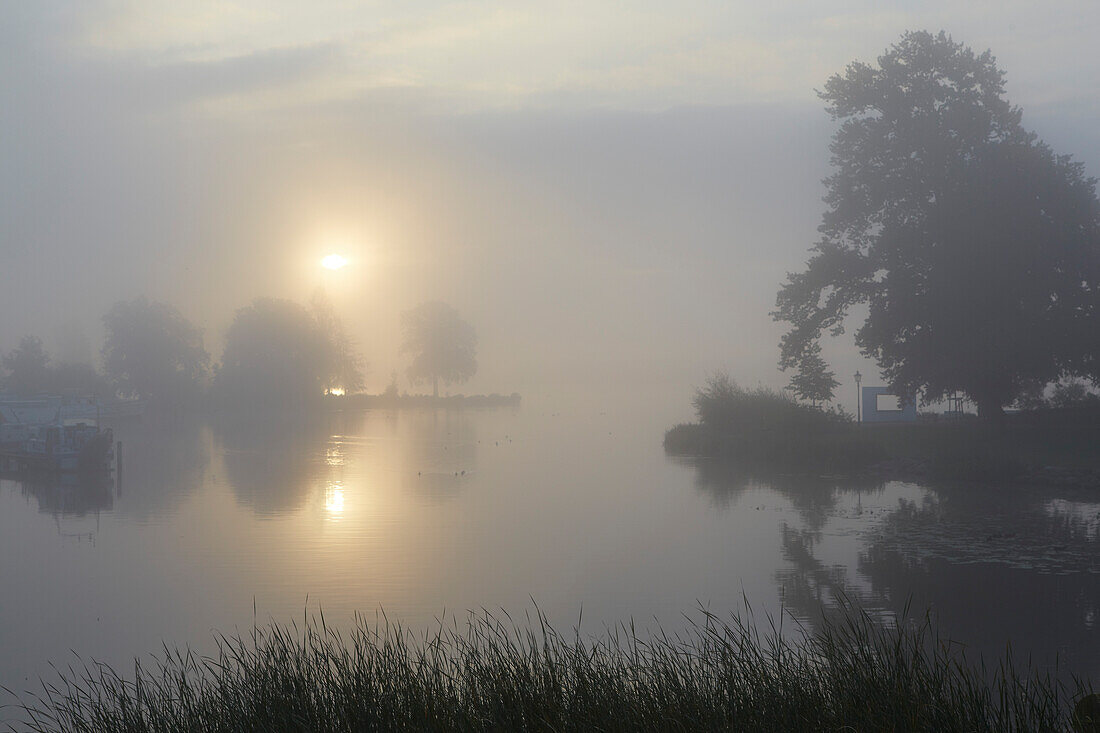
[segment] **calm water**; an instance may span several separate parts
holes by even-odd
[[[132,422],[114,426],[125,447],[121,485],[37,485],[0,480],[0,685],[25,690],[54,663],[70,664],[75,653],[126,668],[133,657],[157,650],[164,640],[209,652],[212,632],[249,629],[254,619],[291,621],[322,606],[328,622],[350,624],[354,611],[385,614],[417,629],[470,609],[532,610],[532,597],[555,624],[595,633],[623,621],[675,631],[700,604],[720,613],[741,608],[744,594],[759,612],[784,608],[804,618],[841,592],[877,610],[932,606],[945,632],[984,654],[1000,654],[1006,642],[1046,666],[1058,657],[1071,669],[1100,679],[1100,497],[1050,489],[1007,490],[744,475],[727,465],[667,458],[660,447],[663,430],[678,416],[635,408],[524,408],[514,411],[381,411],[335,414],[287,425],[276,421]]]

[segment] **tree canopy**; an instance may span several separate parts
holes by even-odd
[[[142,297],[133,300],[117,302],[103,318],[106,336],[102,354],[105,372],[121,392],[164,402],[181,403],[198,395],[207,376],[210,358],[204,347],[201,331],[170,305]]]
[[[851,307],[863,303],[869,313],[854,337],[863,354],[875,359],[895,392],[933,402],[958,389],[975,401],[983,414],[995,414],[1024,392],[1068,374],[1098,377],[1097,348],[1100,343],[1100,218],[1094,180],[1085,176],[1082,164],[1057,154],[1021,126],[1021,111],[1004,98],[1004,75],[989,52],[978,55],[942,33],[908,32],[879,59],[877,68],[857,61],[829,79],[820,95],[839,127],[830,146],[834,171],[826,180],[825,213],[805,272],[790,275],[778,294],[774,317],[791,325],[780,343],[782,369],[814,367],[813,350],[824,330],[839,336]]]
[[[412,362],[408,369],[408,375],[413,382],[432,381],[434,395],[438,397],[438,384],[440,380],[448,384],[465,382],[477,372],[476,351],[476,333],[473,327],[461,318],[455,309],[441,301],[430,301],[402,314],[402,329],[403,341],[401,352],[412,356]]]
[[[331,303],[322,290],[318,289],[311,299],[311,310],[318,327],[324,335],[330,363],[324,386],[326,390],[341,389],[348,393],[360,391],[364,385],[362,372],[363,368],[363,360],[356,350],[353,342],[347,334]]]
[[[324,392],[335,387],[354,390],[361,382],[356,360],[338,322],[330,311],[312,312],[298,303],[284,299],[261,298],[237,311],[227,333],[225,349],[215,380],[215,391],[221,398],[280,406],[297,406],[321,397]]]
[[[88,362],[54,362],[37,337],[28,335],[23,337],[17,347],[4,356],[1,363],[8,373],[3,382],[4,389],[16,394],[27,395],[73,391],[85,395],[108,395],[114,392],[107,380]]]
[[[839,383],[825,361],[821,356],[821,347],[819,343],[812,343],[800,356],[797,372],[792,375],[788,388],[798,399],[810,401],[815,407],[819,402],[823,403],[832,401],[835,389]]]
[[[29,395],[44,392],[50,388],[49,357],[40,339],[26,334],[20,341],[18,346],[3,357],[2,362],[4,368],[8,373],[4,382],[5,388],[12,393]]]

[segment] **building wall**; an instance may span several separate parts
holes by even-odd
[[[866,423],[912,422],[917,420],[917,412],[915,400],[899,409],[880,409],[879,400],[880,396],[893,399],[883,400],[885,402],[898,401],[896,396],[892,394],[887,387],[862,387],[861,396],[862,405],[861,410],[863,415],[862,421]]]

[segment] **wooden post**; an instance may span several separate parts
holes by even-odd
[[[117,441],[116,448],[116,487],[118,495],[121,495],[123,466],[122,451],[122,441]]]

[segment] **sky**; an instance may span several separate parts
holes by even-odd
[[[618,389],[686,401],[710,372],[725,371],[745,385],[783,386],[787,378],[776,370],[781,326],[768,317],[786,272],[802,269],[823,211],[821,179],[829,173],[828,140],[835,128],[814,91],[852,60],[872,61],[906,30],[943,30],[978,51],[990,49],[1006,73],[1009,100],[1023,108],[1025,125],[1100,176],[1100,5],[1093,2],[593,2],[44,2],[0,2],[0,350],[11,349],[24,333],[38,334],[59,357],[99,347],[102,315],[114,301],[143,294],[169,302],[199,325],[216,360],[234,311],[261,295],[305,301],[322,287],[368,362],[367,388],[379,391],[405,365],[398,353],[400,312],[436,298],[453,304],[478,330],[480,373],[456,391],[553,395]],[[854,408],[853,370],[874,375],[847,335],[826,343],[825,353],[844,384],[837,397]],[[349,266],[331,273],[318,264],[331,251],[348,257]]]

